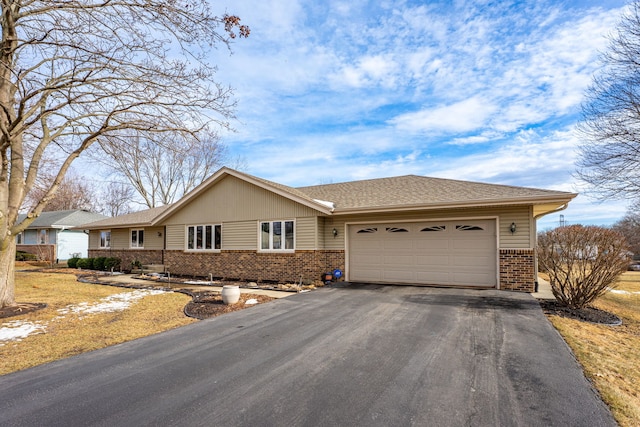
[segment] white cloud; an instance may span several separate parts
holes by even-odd
[[[239,102],[237,132],[226,137],[233,153],[245,155],[250,165],[248,172],[294,186],[411,173],[576,191],[578,184],[572,176],[577,141],[572,133],[584,89],[589,85],[599,51],[606,49],[606,35],[616,23],[624,0],[613,0],[596,8],[576,2],[571,6],[550,1],[516,3],[467,1],[456,4],[422,4],[415,7],[404,1],[365,2],[360,0],[321,2],[297,0],[254,2],[238,0],[229,13],[238,13],[253,30],[249,39],[236,41],[232,58],[221,58],[218,79],[235,87]],[[572,206],[580,207],[580,218],[586,217],[591,201],[585,198],[584,204],[574,202],[566,213],[577,216]],[[592,210],[594,218],[617,214],[616,209],[600,205]],[[274,169],[274,163],[288,167]]]
[[[478,97],[475,97],[447,105],[424,109],[420,111],[402,114],[389,121],[400,130],[414,132],[446,132],[459,133],[473,131],[485,126],[489,117],[497,109],[485,100]]]

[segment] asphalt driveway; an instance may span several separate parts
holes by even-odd
[[[370,286],[327,289],[301,294],[164,333],[1,377],[0,382],[0,425],[21,426],[45,425],[84,426],[92,425],[279,426],[611,426],[616,425],[609,412],[589,384],[564,342],[544,317],[536,301],[530,295],[489,290],[472,290]]]

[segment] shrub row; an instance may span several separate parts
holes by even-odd
[[[16,254],[15,260],[18,261],[34,261],[38,259],[37,255],[22,251],[17,251]]]
[[[95,258],[70,258],[67,262],[68,268],[79,268],[84,269],[104,271],[119,270],[121,265],[121,259],[114,257],[97,257]]]

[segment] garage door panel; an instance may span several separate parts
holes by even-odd
[[[451,272],[443,272],[431,271],[429,272],[418,272],[416,275],[416,283],[433,284],[451,284]]]
[[[353,249],[357,251],[360,250],[365,250],[376,249],[381,250],[384,246],[384,242],[379,239],[369,239],[365,240],[354,240],[350,246]]]
[[[484,256],[457,256],[452,260],[454,260],[452,265],[455,267],[473,267],[475,271],[489,270],[494,271],[490,264],[492,261],[490,257]]]
[[[495,278],[488,274],[480,274],[476,272],[457,272],[453,274],[453,284],[460,285],[470,285],[472,284],[482,286],[495,286]]]
[[[417,266],[422,266],[422,270],[426,267],[436,268],[443,265],[447,269],[451,262],[449,255],[445,255],[439,254],[440,255],[427,256],[421,255],[417,255],[415,258]]]
[[[451,240],[443,237],[433,238],[429,235],[419,235],[415,242],[415,248],[419,250],[425,249],[430,250],[434,250],[449,249],[451,245]]]
[[[477,286],[496,286],[496,243],[495,220],[471,221],[448,221],[393,224],[378,224],[349,227],[349,279],[355,281],[376,281],[392,283],[414,283]],[[360,230],[369,230],[361,233],[356,232]]]
[[[384,281],[389,282],[396,282],[411,283],[416,281],[415,276],[415,272],[411,271],[403,270],[387,270],[389,269],[383,271],[383,277]]]
[[[389,265],[404,266],[411,266],[415,265],[415,256],[408,254],[410,255],[388,255],[384,257],[383,265],[387,266]]]
[[[354,276],[353,281],[364,281],[379,282],[383,281],[382,270],[378,270],[365,268],[365,269],[356,268],[350,273]]]
[[[473,250],[484,251],[492,249],[495,243],[493,245],[485,239],[483,240],[452,240],[452,248],[455,250]]]
[[[384,256],[380,253],[375,254],[355,254],[351,256],[351,260],[353,265],[357,267],[358,266],[370,266],[368,265],[379,266],[383,264],[383,260]]]
[[[385,241],[383,245],[384,249],[391,250],[398,250],[413,249],[412,241],[409,239],[392,239],[394,240],[389,240]]]

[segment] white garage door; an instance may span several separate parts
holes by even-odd
[[[384,223],[349,226],[348,272],[350,281],[392,283],[435,284],[450,285],[496,287],[496,224],[494,220],[461,220],[457,221],[419,222],[413,223]]]

